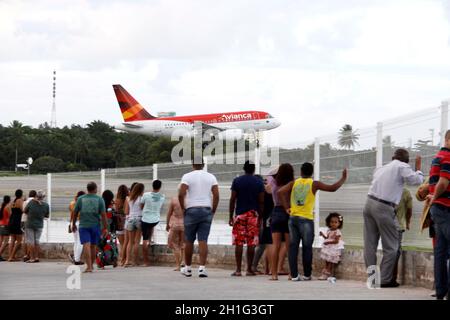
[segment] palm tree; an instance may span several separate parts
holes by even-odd
[[[341,147],[346,148],[350,150],[351,149],[356,145],[359,145],[358,140],[360,135],[354,131],[353,130],[352,126],[348,124],[346,124],[339,130],[339,134],[338,143]]]
[[[16,120],[14,120],[9,126],[10,129],[11,141],[14,145],[15,149],[15,171],[17,172],[18,153],[18,149],[19,147],[23,142],[25,134],[25,130],[29,128],[28,126],[24,126],[20,121]]]

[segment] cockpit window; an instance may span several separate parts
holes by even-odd
[[[270,114],[266,114],[266,119],[273,118]]]

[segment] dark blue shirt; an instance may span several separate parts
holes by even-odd
[[[235,213],[238,215],[242,214],[251,210],[257,211],[259,208],[259,203],[258,198],[260,193],[264,192],[264,185],[262,180],[252,175],[245,174],[241,176],[234,179],[230,190],[237,192],[237,197]]]

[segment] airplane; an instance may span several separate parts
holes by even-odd
[[[170,136],[177,130],[183,129],[192,137],[196,128],[201,128],[202,133],[209,129],[213,129],[218,132],[218,138],[221,140],[237,140],[243,138],[246,131],[250,130],[253,132],[270,130],[279,127],[281,122],[266,112],[260,111],[248,111],[230,112],[168,117],[156,117],[152,115],[120,85],[116,83],[113,87],[117,100],[121,110],[124,122],[114,126],[117,130],[147,135],[158,136]]]

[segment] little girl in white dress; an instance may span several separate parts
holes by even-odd
[[[325,240],[322,247],[320,257],[321,255],[321,259],[325,260],[326,264],[325,268],[322,270],[322,274],[319,278],[319,280],[326,280],[330,277],[334,277],[334,270],[336,265],[340,262],[341,258],[341,254],[344,243],[342,239],[342,234],[340,230],[343,226],[343,217],[339,214],[335,212],[330,213],[326,219],[326,224],[328,228],[326,234],[320,231],[320,236],[322,236]]]

